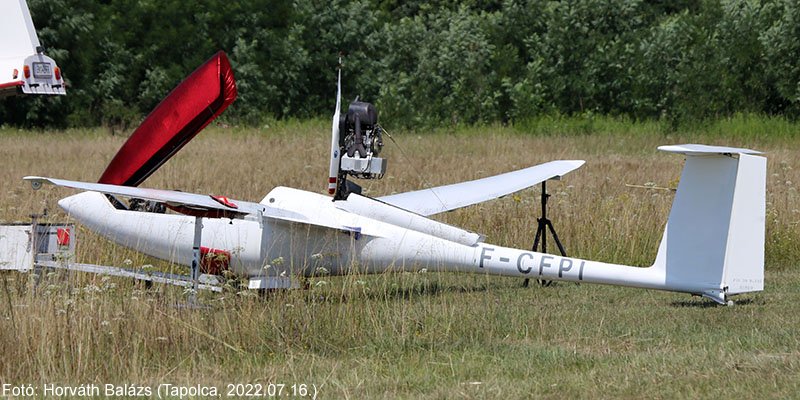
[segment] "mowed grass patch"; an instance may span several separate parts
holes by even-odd
[[[552,219],[571,256],[636,265],[652,263],[672,199],[671,191],[630,187],[625,184],[676,187],[682,163],[679,156],[655,152],[656,145],[689,142],[733,145],[764,150],[768,155],[767,286],[763,293],[743,296],[735,307],[715,307],[708,301],[679,294],[587,284],[522,288],[520,279],[429,272],[314,278],[309,288],[261,297],[247,291],[200,295],[205,309],[186,309],[183,290],[157,285],[151,290],[124,280],[79,274],[45,276],[37,287],[26,274],[0,273],[0,381],[16,383],[168,383],[215,385],[244,382],[317,384],[321,398],[399,397],[406,398],[653,397],[660,398],[730,396],[791,397],[798,392],[800,318],[794,310],[800,298],[797,195],[799,142],[790,135],[763,142],[743,134],[727,138],[716,133],[666,134],[656,131],[594,135],[529,135],[516,129],[496,127],[430,134],[391,131],[399,146],[389,143],[383,153],[389,160],[389,174],[381,181],[363,182],[366,193],[374,196],[478,178],[556,159],[587,159],[587,165],[550,186]],[[289,123],[256,130],[214,128],[200,135],[144,184],[148,186],[216,194],[258,201],[276,184],[324,192],[327,172],[327,128],[325,123]],[[1,131],[0,138],[1,173],[0,215],[3,220],[27,220],[27,215],[47,207],[54,220],[64,220],[54,202],[72,192],[49,187],[34,193],[19,178],[34,174],[95,181],[124,139],[100,132],[33,133]],[[503,199],[439,216],[441,220],[485,234],[490,243],[530,248],[538,209],[537,188]],[[80,261],[115,265],[155,263],[158,268],[171,267],[111,244],[82,229],[78,233]]]

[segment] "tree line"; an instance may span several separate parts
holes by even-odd
[[[0,125],[24,126],[79,127],[105,125],[124,128],[139,122],[184,77],[220,49],[228,53],[237,81],[240,97],[222,116],[229,124],[256,125],[273,119],[327,117],[333,112],[337,55],[344,54],[344,93],[347,100],[356,97],[375,103],[386,126],[420,127],[518,122],[544,115],[600,114],[630,118],[665,120],[675,124],[746,113],[786,116],[795,119],[800,114],[800,5],[794,0],[594,0],[568,1],[530,0],[446,0],[424,1],[374,0],[347,1],[335,0],[194,0],[27,0],[46,53],[57,60],[69,85],[66,98],[18,97],[2,99]]]

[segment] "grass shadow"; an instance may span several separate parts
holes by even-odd
[[[397,285],[378,287],[377,290],[359,291],[348,291],[322,294],[309,292],[306,298],[308,301],[332,303],[347,303],[352,300],[358,299],[374,301],[390,301],[394,302],[403,301],[409,301],[418,298],[431,298],[448,294],[457,293],[479,293],[486,292],[492,288],[491,285],[482,284],[474,285],[468,285],[446,284],[439,282],[426,282],[406,285]]]
[[[669,304],[673,307],[680,308],[707,308],[724,307],[728,307],[720,304],[710,300],[704,299],[702,300],[688,300],[674,301]],[[750,305],[754,303],[753,299],[747,298],[746,299],[734,300],[734,306]]]

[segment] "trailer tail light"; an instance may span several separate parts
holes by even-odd
[[[58,246],[69,246],[70,244],[70,232],[69,228],[58,228],[57,231],[57,242]]]
[[[29,79],[31,74],[30,68],[28,65],[24,65],[23,70],[23,74],[25,79]]]
[[[57,65],[54,69],[54,75],[56,80],[59,81],[61,80],[61,72],[59,67]]]

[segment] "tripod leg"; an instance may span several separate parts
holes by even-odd
[[[566,251],[561,242],[554,228],[554,227],[550,221],[548,221],[548,227],[562,256],[566,257],[567,256]],[[574,283],[579,286],[580,285],[579,281]]]
[[[545,224],[541,218],[537,218],[537,229],[531,251],[536,251],[539,246],[540,241],[546,233]],[[528,287],[530,279],[526,277],[523,282],[523,287]]]
[[[547,228],[550,224],[550,220],[546,216],[546,206],[543,210],[543,215],[540,219],[540,227],[542,231],[541,244],[541,253],[547,253]],[[538,281],[541,287],[548,287],[552,285],[554,281],[548,280],[539,279]],[[550,196],[545,194],[545,199]]]
[[[546,233],[545,230],[544,225],[542,222],[542,220],[537,218],[537,229],[531,251],[536,251],[539,245],[541,237]]]
[[[547,225],[561,254],[563,256],[567,256],[566,252],[553,226],[551,222],[552,221],[547,220]]]

